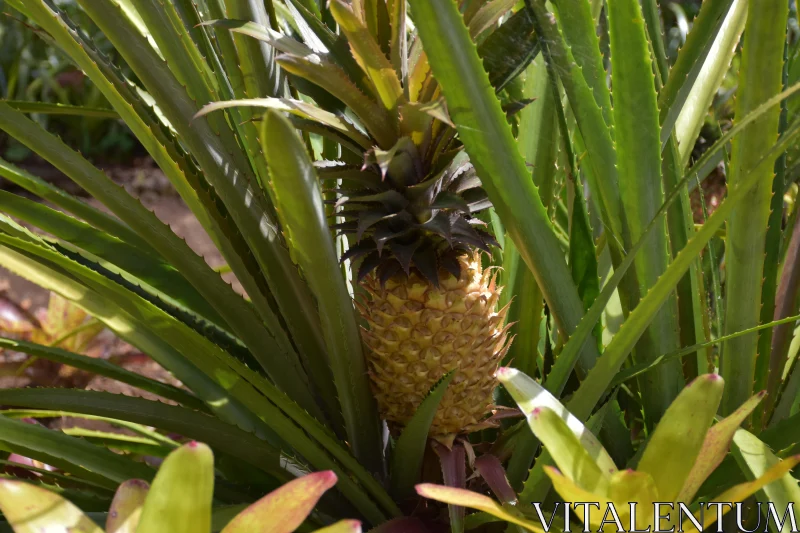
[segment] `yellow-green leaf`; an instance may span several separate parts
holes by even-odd
[[[74,505],[56,494],[45,489],[21,481],[2,479],[0,483],[0,510],[13,529],[15,533],[35,533],[65,531],[72,533],[103,533],[101,529]]]
[[[290,533],[300,526],[316,505],[321,496],[336,483],[337,477],[331,470],[307,475],[292,481],[275,490],[251,505],[235,517],[225,528],[222,533],[248,533],[256,530],[262,533]],[[335,529],[325,533],[331,533],[339,531],[358,531],[358,529]]]
[[[213,453],[207,445],[193,441],[172,452],[162,464],[146,498],[136,533],[193,533],[210,531],[211,523],[211,505],[214,481]]]
[[[681,491],[677,497],[677,501],[692,501],[700,486],[706,479],[719,465],[725,457],[734,435],[741,424],[750,414],[764,397],[763,392],[754,396],[733,413],[713,426],[707,433],[699,455]]]
[[[133,479],[125,482],[120,485],[116,492],[110,508],[106,522],[106,533],[135,533],[149,488],[149,484],[142,480]]]
[[[790,472],[800,461],[800,455],[797,455],[774,464],[755,480],[737,485],[726,491],[716,497],[710,499],[711,502],[741,502],[753,494],[766,486],[780,481],[788,476],[791,480]],[[706,513],[707,517],[704,524],[706,532],[716,521],[716,513]],[[683,523],[681,530],[690,533],[698,533],[698,529],[688,520]],[[776,509],[786,509],[785,505],[782,508],[780,503],[774,501]],[[723,506],[723,515],[732,508]],[[788,526],[790,522],[788,520],[786,524]],[[794,481],[796,487],[797,482]]]
[[[523,527],[530,531],[538,533],[543,533],[543,529],[538,525],[513,514],[498,503],[490,498],[481,494],[464,489],[433,484],[425,483],[416,486],[417,493],[426,498],[449,504],[479,510],[506,521]]]
[[[661,501],[674,502],[683,487],[697,459],[720,402],[724,385],[722,378],[715,374],[707,374],[697,378],[684,389],[668,408],[655,430],[638,465],[638,470],[650,473],[658,486]]]
[[[587,429],[579,419],[573,415],[548,391],[537,382],[525,374],[516,369],[508,367],[500,367],[496,373],[496,377],[505,387],[528,419],[529,424],[536,434],[537,429],[533,427],[532,414],[535,409],[544,407],[553,410],[580,442],[580,444],[592,458],[602,472],[607,474],[615,472],[617,468],[611,457],[593,433]]]
[[[332,0],[329,4],[329,9],[347,38],[356,59],[371,81],[382,104],[388,110],[395,110],[404,99],[402,87],[393,66],[367,28],[358,18],[350,7],[341,0]]]

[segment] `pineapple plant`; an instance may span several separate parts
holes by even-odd
[[[300,519],[310,531],[353,517],[377,532],[504,531],[488,514],[526,527],[532,516],[511,511],[516,502],[555,503],[578,489],[614,499],[610,486],[637,477],[667,500],[694,500],[729,490],[786,502],[800,500],[791,470],[798,444],[800,380],[792,327],[797,321],[799,243],[795,203],[782,201],[793,180],[782,154],[796,145],[800,129],[786,100],[800,91],[783,57],[787,7],[783,0],[705,1],[673,65],[664,58],[658,0],[554,1],[418,0],[76,0],[130,71],[118,68],[52,0],[5,0],[38,34],[63,50],[108,101],[111,113],[129,126],[222,253],[246,297],[232,288],[161,221],[88,161],[26,115],[34,113],[98,114],[98,109],[0,101],[0,129],[40,155],[108,209],[98,209],[2,160],[0,174],[48,203],[0,191],[0,264],[54,292],[164,367],[183,385],[177,388],[44,342],[16,342],[14,348],[100,374],[171,400],[171,404],[103,392],[42,388],[0,390],[0,453],[32,459],[13,468],[44,490],[57,490],[89,512],[106,511],[120,482],[157,477],[152,465],[186,439],[207,443],[216,458],[213,502],[220,514],[245,505],[312,472],[333,472],[339,481]],[[738,55],[735,122],[695,160],[691,150],[728,65]],[[689,196],[722,161],[728,187],[712,214],[695,225]],[[63,432],[20,421],[65,415],[101,420],[126,432]],[[566,467],[587,465],[588,480]]]
[[[395,11],[391,1],[380,0],[372,6],[374,16],[387,16],[392,34],[388,41],[369,30],[367,5],[334,0],[327,6],[342,31],[340,54],[327,53],[294,42],[289,46],[279,33],[243,26],[237,30],[258,36],[282,52],[275,61],[291,75],[336,95],[365,128],[369,139],[341,154],[341,159],[317,162],[318,176],[335,197],[327,201],[335,206],[333,227],[350,245],[340,259],[357,264],[355,279],[362,289],[357,308],[366,325],[363,332],[372,387],[382,417],[398,430],[408,422],[433,386],[450,371],[456,371],[431,424],[431,434],[444,439],[482,427],[491,409],[495,369],[508,351],[507,306],[498,310],[501,289],[497,283],[496,269],[483,268],[480,251],[487,252],[498,244],[479,216],[492,206],[475,171],[458,140],[439,87],[423,52],[412,57],[412,47],[402,45],[406,13]]]

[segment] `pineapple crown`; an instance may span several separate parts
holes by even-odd
[[[373,8],[386,11],[384,15],[372,13],[359,1],[330,0],[330,10],[341,30],[341,35],[330,34],[330,42],[305,45],[276,36],[273,45],[283,52],[277,60],[290,76],[308,86],[316,101],[346,125],[328,120],[329,126],[318,130],[322,135],[334,135],[345,149],[340,161],[323,161],[317,165],[320,178],[330,184],[336,197],[327,201],[336,207],[334,228],[350,238],[351,246],[341,259],[359,260],[358,280],[375,270],[381,281],[412,268],[437,286],[441,267],[458,277],[460,273],[459,256],[479,249],[486,250],[497,243],[474,215],[491,205],[473,168],[455,136],[455,130],[418,39],[406,43],[405,12],[390,12],[390,8],[405,5],[399,2],[375,2]],[[388,26],[367,22],[388,21]],[[353,142],[342,142],[343,133]],[[302,7],[292,2],[302,16]]]
[[[361,259],[357,277],[359,281],[374,270],[382,282],[401,271],[407,274],[413,268],[434,285],[438,285],[438,269],[442,268],[459,278],[461,267],[457,257],[477,249],[489,251],[489,246],[498,244],[490,234],[476,226],[484,225],[473,214],[491,205],[466,154],[459,150],[441,155],[437,166],[426,169],[414,143],[407,137],[402,137],[391,150],[385,152],[377,148],[368,154],[355,187],[338,190],[340,197],[335,204],[345,207],[336,214],[345,220],[333,226],[342,234],[352,237],[354,242],[341,259]]]

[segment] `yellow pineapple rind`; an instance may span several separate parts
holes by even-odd
[[[460,257],[461,275],[459,279],[441,270],[438,289],[413,271],[409,276],[402,274],[390,278],[383,286],[372,273],[361,283],[369,295],[369,301],[357,307],[370,328],[363,331],[373,388],[382,416],[392,425],[405,426],[434,384],[450,370],[457,369],[436,413],[431,428],[431,436],[461,433],[479,423],[489,414],[492,404],[492,392],[496,384],[494,372],[508,349],[508,327],[504,325],[507,307],[497,311],[497,302],[502,288],[496,288],[493,270],[481,268],[479,255]]]

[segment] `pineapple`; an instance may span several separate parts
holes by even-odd
[[[382,415],[391,425],[402,425],[408,421],[433,385],[447,372],[457,369],[431,425],[431,434],[435,436],[450,435],[476,428],[489,411],[495,386],[494,371],[508,349],[507,328],[503,326],[507,307],[497,312],[496,307],[500,292],[489,269],[482,269],[479,254],[458,256],[460,271],[458,275],[445,271],[440,272],[437,286],[416,272],[396,274],[383,283],[372,273],[361,283],[370,296],[369,303],[358,308],[370,327],[363,334],[367,346],[373,386]]]
[[[349,248],[341,257],[357,266],[357,279],[366,298],[356,304],[367,326],[363,333],[373,387],[382,415],[394,429],[406,424],[432,386],[451,370],[456,371],[432,424],[432,436],[451,436],[478,427],[490,410],[495,382],[492,374],[508,348],[505,310],[496,310],[500,291],[491,270],[482,269],[479,252],[498,245],[475,214],[491,206],[474,169],[457,139],[437,84],[418,43],[401,47],[399,39],[370,29],[364,4],[332,0],[329,7],[342,32],[337,43],[350,45],[347,55],[339,48],[307,48],[295,42],[291,47],[276,38],[273,44],[284,52],[277,60],[288,74],[320,87],[340,100],[349,110],[330,108],[349,125],[317,130],[324,135],[349,135],[352,142],[344,143],[340,160],[318,162],[318,172],[324,183],[333,184],[327,191],[338,221],[333,227],[348,238]],[[392,2],[378,2],[375,8],[403,18],[405,14],[391,11]],[[395,20],[395,27],[404,28],[404,20]],[[299,127],[308,122],[297,118]]]

